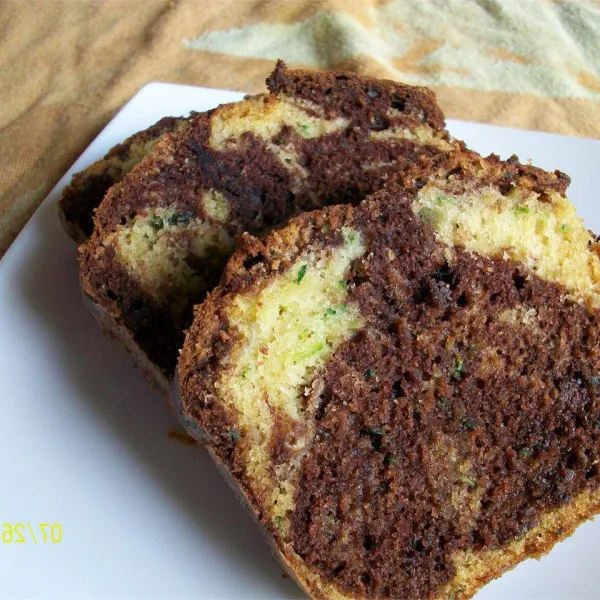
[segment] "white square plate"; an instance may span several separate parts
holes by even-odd
[[[167,430],[175,424],[163,399],[151,390],[120,348],[104,337],[80,301],[75,247],[62,230],[57,215],[57,199],[73,174],[103,156],[115,144],[164,116],[205,110],[243,97],[241,93],[156,83],[145,86],[108,125],[56,186],[0,262],[0,525],[22,523],[31,525],[38,543],[26,528],[24,543],[0,543],[0,598],[255,598],[299,598],[301,593],[270,555],[257,527],[239,506],[203,450],[168,439]],[[449,130],[481,153],[495,152],[506,158],[513,153],[549,170],[557,168],[572,175],[571,197],[590,229],[600,232],[600,210],[595,195],[597,170],[600,165],[600,142],[461,122],[449,122]],[[482,590],[477,600],[575,598],[600,598],[600,520],[588,523],[541,561],[528,561]],[[62,527],[62,541],[43,543],[39,523],[59,523]]]

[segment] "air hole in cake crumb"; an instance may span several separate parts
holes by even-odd
[[[312,160],[310,156],[306,154],[302,153],[298,158],[298,164],[302,167],[306,168],[310,168],[312,165]]]
[[[383,299],[388,306],[396,312],[397,312],[398,304],[394,297],[388,294],[383,294]],[[390,333],[394,333],[390,328]]]
[[[475,382],[477,387],[480,389],[485,389],[486,385],[484,380],[480,378],[476,378]]]
[[[348,76],[339,74],[341,75],[336,75],[336,80],[341,81],[346,81],[350,78]]]
[[[551,198],[549,194],[545,192],[542,192],[538,197],[538,201],[546,203],[550,203],[551,202]]]
[[[122,225],[126,225],[127,223],[127,219],[124,215],[122,218],[121,216],[120,223]]]
[[[392,389],[392,396],[394,399],[405,396],[405,393],[400,381],[397,381],[393,384]]]
[[[571,451],[568,455],[566,460],[565,465],[567,469],[575,469],[579,464],[579,458],[576,452]]]
[[[404,381],[405,380],[410,386],[410,384],[414,384],[418,382],[417,378],[413,372],[407,371],[403,374]]]
[[[265,259],[264,254],[260,253],[255,256],[247,257],[243,262],[244,268],[248,271],[258,264],[262,263]]]
[[[397,110],[401,112],[404,111],[406,105],[406,101],[404,99],[400,98],[393,98],[391,102],[391,108]]]
[[[488,499],[485,499],[481,501],[481,507],[482,511],[485,511],[489,509],[493,506],[493,502],[492,501]]]
[[[333,577],[335,577],[339,576],[344,569],[345,568],[345,564],[343,563],[333,569],[332,574]]]
[[[422,303],[426,301],[428,293],[426,287],[426,282],[420,281],[416,283],[416,288],[413,293],[412,296],[413,303],[417,305]]]
[[[374,451],[378,452],[380,451],[382,446],[383,436],[378,433],[369,433],[370,440],[372,448]]]
[[[516,271],[513,275],[513,280],[515,288],[515,289],[520,290],[524,288],[526,281],[526,277],[517,272]]]
[[[598,469],[597,465],[594,465],[586,472],[585,477],[586,479],[590,479],[598,476]]]
[[[457,306],[462,307],[466,307],[468,304],[468,300],[467,296],[465,292],[463,292],[458,298],[456,302]]]
[[[318,404],[315,413],[315,420],[321,420],[324,416],[327,405],[328,406],[330,398],[324,394],[320,394]]]
[[[357,274],[351,279],[351,283],[357,287],[364,283],[368,283],[369,279],[366,275]]]
[[[457,286],[460,280],[454,270],[450,266],[447,262],[444,262],[439,268],[437,272],[435,273],[434,278],[439,281],[448,284],[452,290]]]
[[[568,436],[568,432],[566,428],[561,426],[554,429],[554,433],[558,439],[563,439],[567,437]]]
[[[463,172],[463,171],[462,167],[456,167],[448,172],[446,176],[446,179],[448,179],[452,176]]]
[[[365,535],[363,538],[363,547],[364,547],[366,551],[370,551],[376,546],[376,542],[374,537],[371,535]]]
[[[477,548],[479,548],[484,545],[485,541],[484,539],[478,531],[474,531],[472,537],[473,541],[473,545]]]
[[[367,586],[371,581],[371,577],[369,573],[365,572],[360,575],[360,580],[363,585]]]

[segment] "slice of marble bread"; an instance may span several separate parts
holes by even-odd
[[[461,145],[448,137],[443,116],[430,90],[344,73],[323,73],[289,70],[280,61],[267,82],[270,92],[194,116],[181,132],[165,135],[141,163],[118,184],[112,187],[95,213],[95,231],[81,252],[81,283],[90,308],[106,331],[120,339],[159,389],[167,390],[184,337],[182,332],[191,323],[192,309],[217,284],[227,259],[234,249],[236,237],[246,231],[256,235],[282,223],[294,214],[336,203],[356,203],[385,184],[390,175],[410,169],[425,175],[435,157]]]
[[[149,153],[161,136],[168,132],[178,131],[187,124],[187,119],[180,117],[165,117],[150,127],[131,136],[111,149],[102,159],[97,161],[84,170],[74,175],[70,183],[65,188],[59,201],[59,215],[64,228],[70,237],[79,244],[88,240],[93,230],[93,214],[110,187],[121,180]]]
[[[248,235],[228,263],[221,284],[197,308],[180,357],[174,407],[191,435],[206,442],[208,449],[256,516],[280,557],[312,598],[380,599],[385,598],[469,599],[480,587],[528,557],[539,557],[600,509],[600,258],[600,247],[564,196],[565,177],[460,150],[443,157],[427,182],[411,181],[377,192],[358,206],[334,206],[299,216],[261,240]]]

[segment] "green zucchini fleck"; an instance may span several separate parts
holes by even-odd
[[[459,475],[459,480],[463,483],[467,485],[469,487],[475,487],[477,483],[475,479],[469,476],[462,474]]]
[[[457,354],[455,354],[454,358],[455,360],[454,377],[460,381],[463,377],[463,368],[464,366],[462,358]]]
[[[188,212],[189,213],[172,214],[168,219],[168,225],[183,225],[187,224],[194,215]]]
[[[460,422],[461,427],[461,431],[472,431],[476,429],[477,425],[477,424],[475,420],[469,417],[463,417]]]
[[[307,265],[303,264],[300,268],[297,275],[296,282],[297,283],[299,284],[301,282],[305,275],[307,270]]]
[[[150,221],[150,225],[152,229],[156,232],[164,228],[164,223],[162,218],[157,216],[154,216]]]
[[[522,458],[526,458],[530,455],[532,451],[531,448],[527,447],[522,447],[519,451],[519,456]]]
[[[368,428],[360,431],[361,436],[362,435],[372,435],[383,436],[385,435],[385,431],[381,428]]]

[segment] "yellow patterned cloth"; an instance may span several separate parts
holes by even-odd
[[[343,69],[433,87],[447,117],[590,137],[600,137],[600,3],[580,0],[196,0],[128,0],[95,2],[38,0],[0,1],[0,257],[57,180],[124,103],[148,81],[164,81],[249,91],[261,90],[276,58],[282,58],[291,66],[325,69]]]

